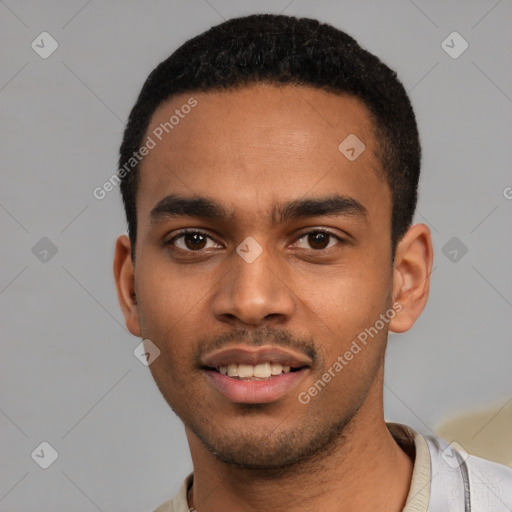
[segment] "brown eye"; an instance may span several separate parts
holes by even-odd
[[[207,234],[200,231],[183,231],[179,233],[166,243],[165,245],[174,247],[183,251],[190,252],[197,252],[207,248],[212,248],[214,244],[210,243],[210,246],[207,247],[208,242],[212,240]]]
[[[325,249],[327,246],[329,241],[330,235],[320,232],[319,233],[309,234],[308,237],[308,241],[313,249]]]
[[[327,249],[343,241],[339,237],[328,231],[321,230],[317,230],[303,233],[296,243],[300,246],[300,241],[305,239],[307,245],[302,247],[308,249],[312,249],[316,251],[319,251]]]
[[[182,236],[185,244],[188,248],[192,250],[199,249],[203,249],[206,243],[206,238],[204,235],[197,233],[188,233]]]

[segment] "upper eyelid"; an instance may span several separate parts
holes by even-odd
[[[188,228],[186,229],[181,230],[163,243],[167,246],[169,244],[175,240],[187,234],[193,234],[198,233],[209,238],[213,240],[217,243],[211,235],[211,234],[206,231],[199,229],[192,228]]]

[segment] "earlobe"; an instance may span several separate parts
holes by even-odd
[[[127,328],[134,336],[141,337],[138,310],[138,304],[135,292],[134,266],[131,257],[131,246],[129,238],[125,235],[120,235],[116,242],[113,269],[119,303],[125,318]]]
[[[430,230],[425,224],[417,224],[410,228],[398,244],[395,255],[393,279],[393,303],[398,303],[402,306],[400,312],[390,321],[389,328],[392,332],[405,332],[411,328],[425,307],[428,298],[430,286],[430,278],[433,260],[433,251]]]

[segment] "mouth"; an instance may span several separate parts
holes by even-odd
[[[288,373],[300,371],[307,366],[291,366],[269,361],[254,365],[250,364],[238,363],[233,362],[228,364],[218,366],[214,368],[206,367],[205,370],[215,371],[232,379],[248,381],[266,381]]]
[[[276,401],[290,393],[293,388],[309,373],[312,361],[303,355],[279,348],[272,347],[252,348],[241,346],[216,352],[204,358],[201,369],[204,371],[213,387],[227,400],[234,403],[267,403]]]

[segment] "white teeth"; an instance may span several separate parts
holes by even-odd
[[[241,378],[248,378],[253,377],[254,373],[254,366],[245,364],[239,364],[238,367],[238,376]]]
[[[273,363],[271,365],[271,374],[274,375],[278,375],[281,373],[282,373],[283,368],[281,364]]]
[[[269,378],[271,375],[271,368],[270,363],[262,363],[264,364],[259,364],[255,366],[254,365],[253,375],[254,377],[265,378]]]
[[[229,364],[227,367],[227,374],[229,377],[233,377],[238,376],[238,365],[236,364]]]
[[[282,373],[289,373],[291,370],[290,366],[284,366],[278,363],[272,363],[268,362],[255,365],[243,364],[237,364],[233,363],[226,366],[221,366],[217,369],[222,375],[226,375],[230,377],[238,377],[242,379],[249,379],[253,377],[264,379],[268,379],[272,376],[276,376]]]

